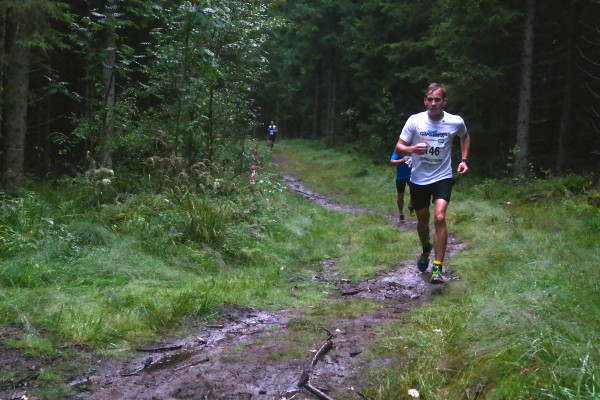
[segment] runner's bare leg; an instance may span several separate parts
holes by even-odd
[[[441,199],[436,199],[434,206],[434,225],[435,229],[434,236],[434,244],[435,258],[433,260],[443,262],[446,250],[448,238],[448,232],[446,222],[446,213],[448,205],[448,201]]]
[[[429,228],[430,214],[429,207],[426,207],[420,210],[415,210],[417,218],[417,232],[422,245],[422,247],[426,247],[430,242],[430,233]]]

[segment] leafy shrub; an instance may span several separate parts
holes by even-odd
[[[29,192],[23,197],[14,199],[6,197],[0,198],[0,219],[4,222],[0,227],[0,256],[7,257],[27,251],[34,251],[40,248],[44,243],[60,243],[65,244],[73,250],[77,248],[76,239],[69,232],[66,225],[58,222],[48,204],[43,201],[35,193]]]

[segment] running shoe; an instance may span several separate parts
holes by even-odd
[[[415,210],[413,206],[411,205],[413,204],[409,204],[408,207],[409,211],[409,215],[412,217],[416,216],[415,215]]]
[[[400,214],[399,217],[399,219],[400,223],[404,223],[405,221],[405,216],[404,214]]]
[[[432,269],[431,282],[433,284],[441,284],[445,283],[441,268],[435,265],[434,265]]]
[[[421,272],[425,272],[428,268],[429,264],[429,260],[430,252],[422,252],[417,262],[417,266],[419,271]]]

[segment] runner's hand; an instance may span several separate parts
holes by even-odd
[[[425,143],[420,143],[414,146],[413,145],[414,150],[413,153],[421,155],[426,153],[427,151],[427,144]]]

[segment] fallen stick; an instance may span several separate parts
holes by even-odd
[[[137,375],[144,370],[144,367],[140,367],[132,371],[120,373],[120,376],[125,377],[133,376]]]
[[[332,336],[328,330],[329,337],[325,344],[318,350],[313,358],[310,363],[308,368],[302,372],[301,376],[298,382],[298,387],[305,389],[314,395],[324,400],[334,400],[334,399],[315,387],[310,383],[310,375],[315,366],[318,362],[327,352],[333,348],[333,341],[331,340]]]
[[[180,366],[174,369],[174,371],[178,371],[187,368],[197,365],[201,363],[208,362],[209,360],[209,358],[204,358],[204,359],[194,362],[186,364],[182,366]]]
[[[326,400],[334,400],[333,398],[324,393],[320,390],[313,386],[310,382],[306,382],[303,387],[303,388],[307,390],[321,399]]]
[[[174,350],[179,349],[183,347],[182,345],[173,345],[175,346],[170,346],[151,348],[137,348],[136,351],[143,352],[157,352]]]
[[[313,368],[321,357],[325,355],[333,346],[333,342],[332,340],[328,340],[317,352],[313,358],[310,365],[311,372]]]

